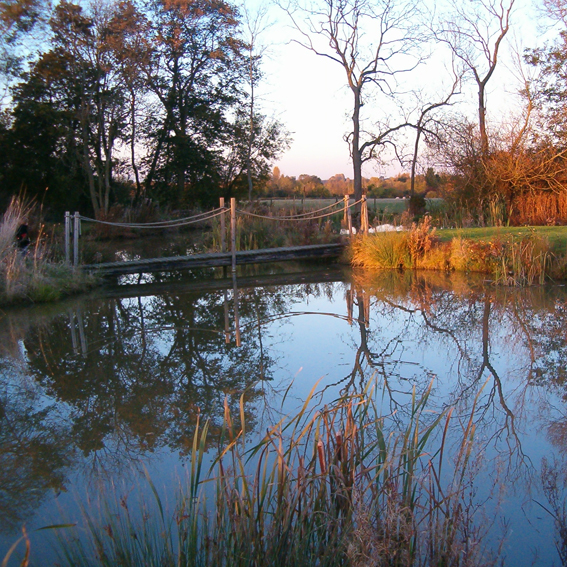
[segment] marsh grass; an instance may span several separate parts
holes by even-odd
[[[541,284],[548,278],[565,278],[567,274],[565,254],[553,253],[549,240],[535,231],[523,231],[516,235],[509,233],[500,234],[484,239],[465,238],[456,233],[450,241],[439,239],[427,216],[418,224],[414,223],[409,231],[398,233],[390,233],[361,236],[353,240],[351,244],[352,265],[371,270],[396,268],[401,269],[423,269],[464,272],[476,272],[490,274],[496,284],[514,286]]]
[[[466,500],[466,476],[471,467],[474,431],[473,419],[462,425],[462,439],[454,460],[447,457],[447,437],[452,413],[434,414],[426,410],[430,390],[420,399],[414,393],[407,421],[399,433],[390,433],[386,423],[393,419],[382,417],[374,403],[376,383],[372,382],[362,394],[346,396],[318,411],[310,410],[311,395],[296,416],[284,418],[268,430],[261,441],[249,446],[242,407],[238,425],[225,407],[224,441],[210,469],[205,466],[209,440],[208,423],[197,423],[186,478],[173,513],[168,513],[148,475],[147,481],[154,496],[152,503],[144,502],[134,514],[126,497],[104,495],[114,506],[104,505],[97,519],[91,507],[85,508],[84,537],[68,532],[59,545],[61,565],[234,566],[351,566],[488,565],[493,563],[480,543]]]
[[[16,246],[15,234],[19,226],[36,216],[33,203],[28,203],[18,198],[13,198],[0,222],[0,304],[8,304],[22,302],[38,302],[51,301],[73,293],[87,289],[95,283],[93,277],[73,269],[56,259],[49,244],[49,238],[39,220],[31,242],[24,252]]]

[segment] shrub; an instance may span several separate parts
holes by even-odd
[[[450,243],[439,242],[435,237],[435,229],[431,228],[429,217],[426,216],[420,224],[413,224],[410,231],[403,233],[388,233],[359,237],[351,243],[352,264],[367,269],[408,268],[466,272],[477,272],[491,274],[494,278],[495,283],[502,285],[530,285],[543,283],[546,277],[565,277],[567,262],[565,256],[556,257],[552,255],[548,240],[539,236],[534,233],[519,240],[494,238],[488,241],[453,238]]]
[[[94,277],[59,262],[54,259],[42,228],[36,231],[36,236],[24,251],[17,247],[15,237],[16,231],[20,225],[25,224],[35,211],[33,205],[18,198],[13,198],[0,223],[0,302],[5,304],[28,301],[39,302],[56,300],[63,296],[86,289],[95,283]]]

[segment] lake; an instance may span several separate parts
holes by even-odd
[[[104,491],[149,493],[145,471],[168,506],[174,506],[176,488],[184,476],[197,419],[209,421],[213,440],[222,428],[226,404],[237,416],[241,400],[249,435],[260,435],[284,415],[297,411],[315,387],[314,406],[321,406],[346,393],[362,393],[371,380],[376,384],[373,394],[392,436],[407,421],[412,398],[431,390],[427,410],[433,418],[452,408],[447,447],[455,447],[466,423],[472,418],[475,430],[470,472],[470,508],[487,548],[500,551],[505,565],[560,565],[559,543],[561,521],[565,522],[567,435],[567,295],[565,287],[497,288],[478,279],[434,273],[384,272],[371,277],[334,266],[292,266],[242,270],[236,279],[222,278],[222,271],[146,278],[140,286],[127,279],[86,296],[56,304],[6,310],[0,323],[0,560],[20,535],[23,524],[31,538],[31,565],[52,565],[54,530],[34,531],[43,526],[62,522],[83,523],[81,508],[99,505]],[[218,450],[212,441],[209,453]]]

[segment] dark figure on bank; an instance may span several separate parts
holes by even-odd
[[[28,234],[28,228],[27,224],[23,224],[18,227],[16,233],[16,237],[17,245],[21,252],[25,252],[30,243],[30,240]]]

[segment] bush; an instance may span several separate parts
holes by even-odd
[[[42,229],[36,230],[36,236],[26,249],[22,249],[17,246],[15,237],[18,227],[28,222],[34,211],[33,205],[18,198],[13,198],[0,223],[0,303],[5,304],[21,302],[39,302],[56,300],[63,296],[87,289],[95,283],[95,278],[55,260]]]

